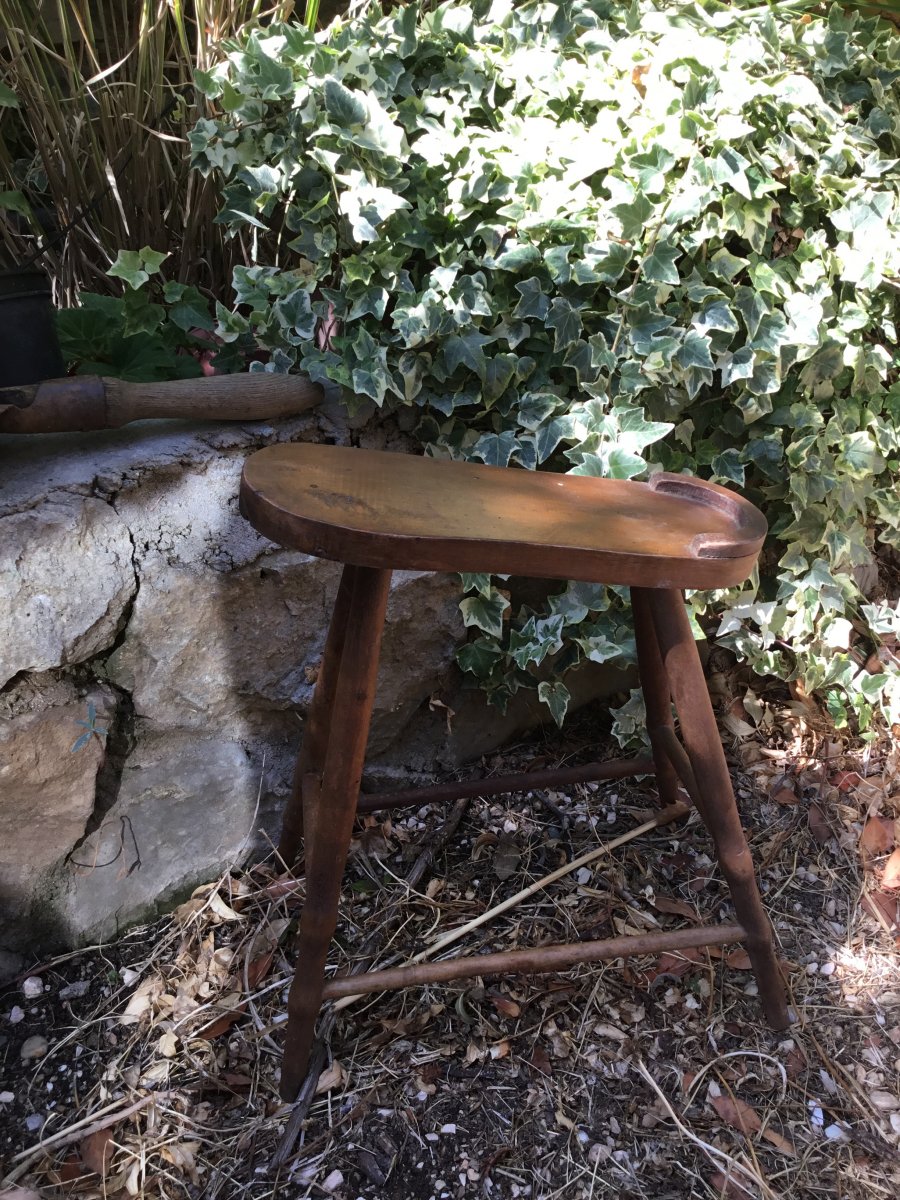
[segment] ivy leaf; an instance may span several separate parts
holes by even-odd
[[[613,206],[612,210],[621,223],[622,231],[622,237],[628,241],[639,241],[654,210],[654,203],[644,195],[638,193],[633,200],[627,203],[621,203]]]
[[[158,271],[162,262],[168,257],[168,253],[155,251],[146,246],[137,251],[120,250],[114,263],[106,270],[109,276],[123,279],[129,287],[136,290],[149,281],[150,275]]]
[[[23,192],[15,190],[0,191],[0,209],[18,213],[30,220],[34,217],[31,206]]]
[[[513,311],[512,315],[517,318],[524,319],[534,318],[542,321],[547,315],[549,309],[550,301],[543,291],[541,281],[536,277],[531,277],[515,284],[515,289],[520,295],[520,299]]]
[[[740,460],[740,452],[734,448],[730,448],[713,457],[710,464],[714,479],[726,484],[732,483],[739,487],[743,487],[745,482],[745,466]]]
[[[0,80],[0,108],[19,108],[20,104],[18,99],[13,90]]]
[[[465,627],[476,627],[491,636],[501,638],[503,631],[503,617],[510,605],[509,600],[494,588],[488,597],[481,595],[464,599],[459,605]]]
[[[862,199],[850,200],[841,208],[830,213],[830,220],[837,229],[850,234],[853,242],[864,242],[870,238],[879,239],[885,235],[894,204],[893,196],[889,193],[871,192]]]
[[[692,324],[699,334],[704,334],[711,330],[716,330],[733,333],[738,331],[738,322],[731,311],[723,301],[716,301],[709,305],[693,320]]]
[[[538,464],[543,463],[552,455],[562,440],[571,438],[575,435],[576,425],[576,418],[571,414],[563,414],[540,426],[535,431],[535,447]]]
[[[503,467],[508,466],[510,459],[519,449],[519,443],[514,433],[510,431],[504,431],[498,434],[483,434],[477,441],[470,452],[472,457],[478,458],[488,465]]]
[[[476,590],[484,597],[490,597],[492,588],[491,579],[491,575],[486,573],[461,573],[460,578],[462,587],[465,592]]]
[[[836,464],[854,478],[861,479],[870,479],[884,471],[887,464],[868,432],[859,431],[844,435],[841,442],[841,451],[836,460]]]
[[[674,356],[676,361],[683,367],[687,369],[691,368],[712,369],[714,365],[711,354],[709,339],[693,329],[686,333],[682,344]]]
[[[461,646],[456,653],[456,660],[462,671],[473,674],[478,678],[483,680],[489,677],[503,657],[503,652],[498,642],[485,638],[479,638],[474,641]]]
[[[558,296],[552,301],[546,321],[547,326],[555,330],[554,351],[559,352],[567,348],[577,340],[582,328],[582,319],[580,314],[565,297]]]
[[[570,693],[562,682],[541,681],[538,687],[538,695],[540,700],[548,706],[557,725],[561,728],[563,724],[571,697]]]
[[[335,123],[345,128],[365,123],[368,113],[365,101],[333,77],[328,77],[324,83],[324,92],[326,112]]]
[[[679,273],[674,264],[681,255],[681,247],[658,241],[650,254],[643,260],[642,269],[643,277],[649,281],[668,283],[678,283],[680,279]]]

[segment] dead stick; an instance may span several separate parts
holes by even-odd
[[[419,855],[406,877],[406,883],[410,888],[414,888],[418,885],[426,870],[455,834],[470,803],[470,797],[464,796],[458,800],[454,808],[436,836]]]

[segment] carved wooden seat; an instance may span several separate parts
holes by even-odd
[[[748,577],[767,531],[762,513],[734,492],[687,476],[659,474],[646,483],[525,471],[346,448],[288,443],[254,453],[244,466],[240,509],[260,533],[285,546],[345,564],[285,816],[279,853],[292,866],[305,833],[306,900],[300,922],[297,971],[292,986],[280,1093],[292,1102],[304,1077],[322,997],[361,993],[420,982],[490,973],[563,969],[572,962],[740,940],[748,950],[766,1017],[777,1030],[788,1025],[785,994],[701,667],[679,589],[728,587]],[[542,786],[535,774],[362,798],[359,794],[390,578],[392,569],[488,572],[626,585],[631,589],[640,677],[645,697],[652,758],[591,764],[567,772],[574,781],[654,772],[666,820],[685,814],[677,785],[682,782],[713,838],[721,869],[731,891],[737,923],[496,955],[471,956],[324,982],[325,962],[336,923],[342,874],[356,811]],[[675,735],[672,701],[678,714],[681,740]]]

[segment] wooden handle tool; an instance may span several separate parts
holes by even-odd
[[[147,418],[242,421],[262,420],[299,414],[323,401],[323,387],[302,376],[256,372],[156,383],[138,383],[96,376],[76,376],[0,390],[0,434],[21,434],[96,430],[116,427]]]

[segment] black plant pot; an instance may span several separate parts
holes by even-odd
[[[66,371],[56,334],[50,285],[45,275],[41,271],[27,270],[0,272],[0,388],[36,383],[46,379],[64,376]]]

